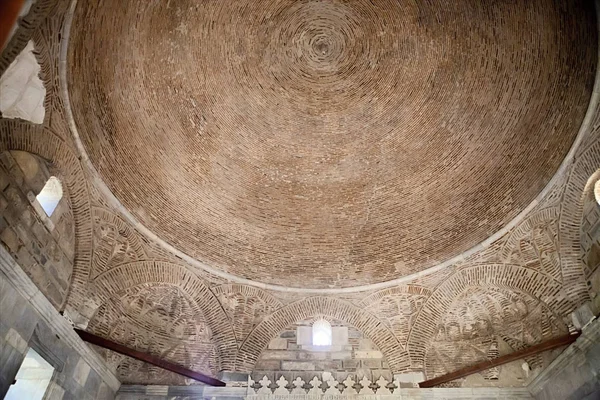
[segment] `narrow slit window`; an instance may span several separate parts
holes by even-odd
[[[60,181],[56,176],[51,176],[48,180],[45,185],[36,198],[48,217],[52,215],[56,208],[63,195],[62,186]]]
[[[312,337],[314,346],[330,346],[332,343],[332,328],[330,323],[324,319],[321,319],[314,322],[312,329]]]

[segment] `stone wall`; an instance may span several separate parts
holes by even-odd
[[[531,392],[537,400],[594,400],[600,398],[600,318],[596,320],[584,328],[580,337],[554,360],[551,365],[533,380],[529,386]]]
[[[590,179],[583,195],[583,215],[581,225],[581,255],[583,264],[585,268],[592,305],[593,310],[596,314],[600,314],[600,212],[600,207],[594,195],[594,185],[600,178],[600,170],[598,170]]]
[[[330,321],[332,325],[333,338],[331,346],[311,346],[311,330],[314,319],[309,319],[290,326],[269,342],[268,347],[262,353],[258,360],[252,373],[252,380],[259,381],[264,375],[274,382],[282,375],[290,382],[299,376],[307,383],[315,376],[322,378],[323,373],[331,373],[336,380],[343,381],[350,375],[356,382],[364,377],[373,381],[382,376],[390,382],[393,378],[392,373],[381,351],[374,343],[355,328],[339,321]]]
[[[29,153],[18,151],[0,153],[0,240],[4,246],[18,262],[32,280],[56,308],[60,310],[64,306],[70,283],[74,258],[74,221],[66,189],[63,184],[63,196],[54,212],[49,218],[35,198],[51,175],[59,176],[52,166],[40,158]]]
[[[105,400],[114,398],[115,392],[111,385],[103,380],[100,374],[87,363],[78,351],[71,347],[66,340],[45,322],[29,301],[23,298],[2,272],[0,274],[0,398],[3,398],[13,381],[29,347],[31,347],[54,367],[55,371],[47,391],[45,398],[51,400],[88,400],[92,399]],[[54,318],[62,318],[57,311],[50,308],[49,311],[55,313]]]

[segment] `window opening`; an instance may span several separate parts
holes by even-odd
[[[49,218],[52,215],[56,208],[63,195],[62,186],[59,179],[55,176],[51,176],[48,180],[45,185],[36,198]]]
[[[25,399],[32,400],[42,400],[53,375],[54,368],[36,352],[30,348],[27,353],[20,367],[16,376],[16,383],[10,386],[5,398],[5,400],[21,400]]]
[[[332,328],[330,323],[324,319],[321,319],[314,322],[312,329],[312,340],[314,346],[328,346],[332,345]]]

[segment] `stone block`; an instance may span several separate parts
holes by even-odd
[[[0,191],[2,191],[7,187],[9,183],[9,179],[7,174],[3,171],[1,171],[0,174]]]
[[[358,350],[374,350],[375,348],[373,342],[369,339],[365,338],[361,338],[360,340],[359,338]]]
[[[348,344],[348,328],[346,327],[333,327],[332,330],[332,344],[335,345],[340,345],[342,346]]]
[[[100,385],[97,395],[97,400],[109,400],[114,399],[114,394],[108,386],[103,381]]]
[[[296,338],[296,332],[294,331],[285,331],[280,334],[280,338],[285,338],[287,339]]]
[[[352,352],[348,351],[343,351],[341,352],[332,352],[329,354],[331,359],[334,360],[345,360],[352,359]]]
[[[297,352],[292,351],[272,350],[265,350],[261,355],[261,359],[266,360],[295,360],[297,357]]]
[[[3,231],[0,235],[0,239],[4,244],[8,250],[10,252],[14,254],[18,251],[19,245],[19,240],[15,232],[12,228],[9,227]]]
[[[9,179],[11,179],[18,187],[22,187],[24,183],[24,176],[21,170],[18,165],[14,165],[13,167],[8,170]]]
[[[73,379],[82,387],[84,387],[90,372],[90,367],[81,357],[77,363],[75,370],[73,374]]]
[[[93,370],[90,369],[90,371],[84,386],[84,391],[86,394],[90,394],[95,399],[102,380],[98,374]]]
[[[14,329],[10,328],[5,338],[6,342],[22,354],[24,355],[28,348],[28,344],[26,340]]]
[[[8,206],[8,202],[4,196],[5,195],[0,194],[0,212],[4,212]],[[0,183],[1,185],[1,181]]]
[[[312,328],[309,326],[298,326],[296,332],[296,343],[300,345],[312,345]]]
[[[311,362],[288,361],[283,361],[281,365],[282,370],[286,370],[291,371],[295,370],[298,371],[314,371],[315,369],[315,364]]]
[[[264,371],[274,371],[279,370],[281,366],[280,361],[276,360],[263,360],[261,359],[256,363],[254,368],[255,370]]]
[[[53,380],[49,385],[47,391],[45,395],[45,398],[54,400],[54,399],[58,400],[62,400],[64,397],[65,390],[55,382]]]
[[[382,359],[383,355],[380,351],[372,350],[366,351],[358,350],[356,351],[355,352],[355,358],[360,359]]]
[[[342,365],[344,369],[355,369],[359,366],[360,362],[359,360],[351,359],[347,359],[349,360],[344,360],[342,361]]]
[[[323,361],[315,361],[315,366],[317,370],[328,371],[332,371],[341,370],[342,368],[342,361],[340,360],[327,360]]]
[[[24,340],[29,341],[38,322],[40,318],[36,311],[25,303],[22,311],[19,316],[15,321],[13,325],[15,329],[21,336]]]
[[[24,358],[24,354],[22,353],[11,345],[7,343],[0,339],[0,376],[4,377],[6,381],[12,383]]]
[[[360,362],[362,362],[362,366],[366,368],[376,369],[380,369],[382,368],[381,361],[376,359],[364,359]]]
[[[284,338],[276,338],[274,339],[273,339],[269,342],[268,349],[275,350],[286,350],[288,347],[288,339]]]
[[[297,357],[300,360],[324,360],[327,358],[328,354],[324,352],[298,352]]]
[[[420,371],[416,371],[412,372],[407,372],[399,374],[395,374],[393,379],[399,382],[412,383],[416,383],[424,381],[425,379],[424,373]]]

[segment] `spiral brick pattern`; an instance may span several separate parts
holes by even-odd
[[[68,74],[70,98],[78,129],[92,162],[116,197],[147,227],[176,248],[228,273],[257,281],[295,287],[344,287],[385,281],[436,265],[478,244],[506,224],[534,199],[557,169],[575,138],[589,101],[595,68],[596,31],[593,6],[583,1],[535,0],[518,2],[357,0],[127,1],[108,0],[102,3],[78,2],[71,32]]]

